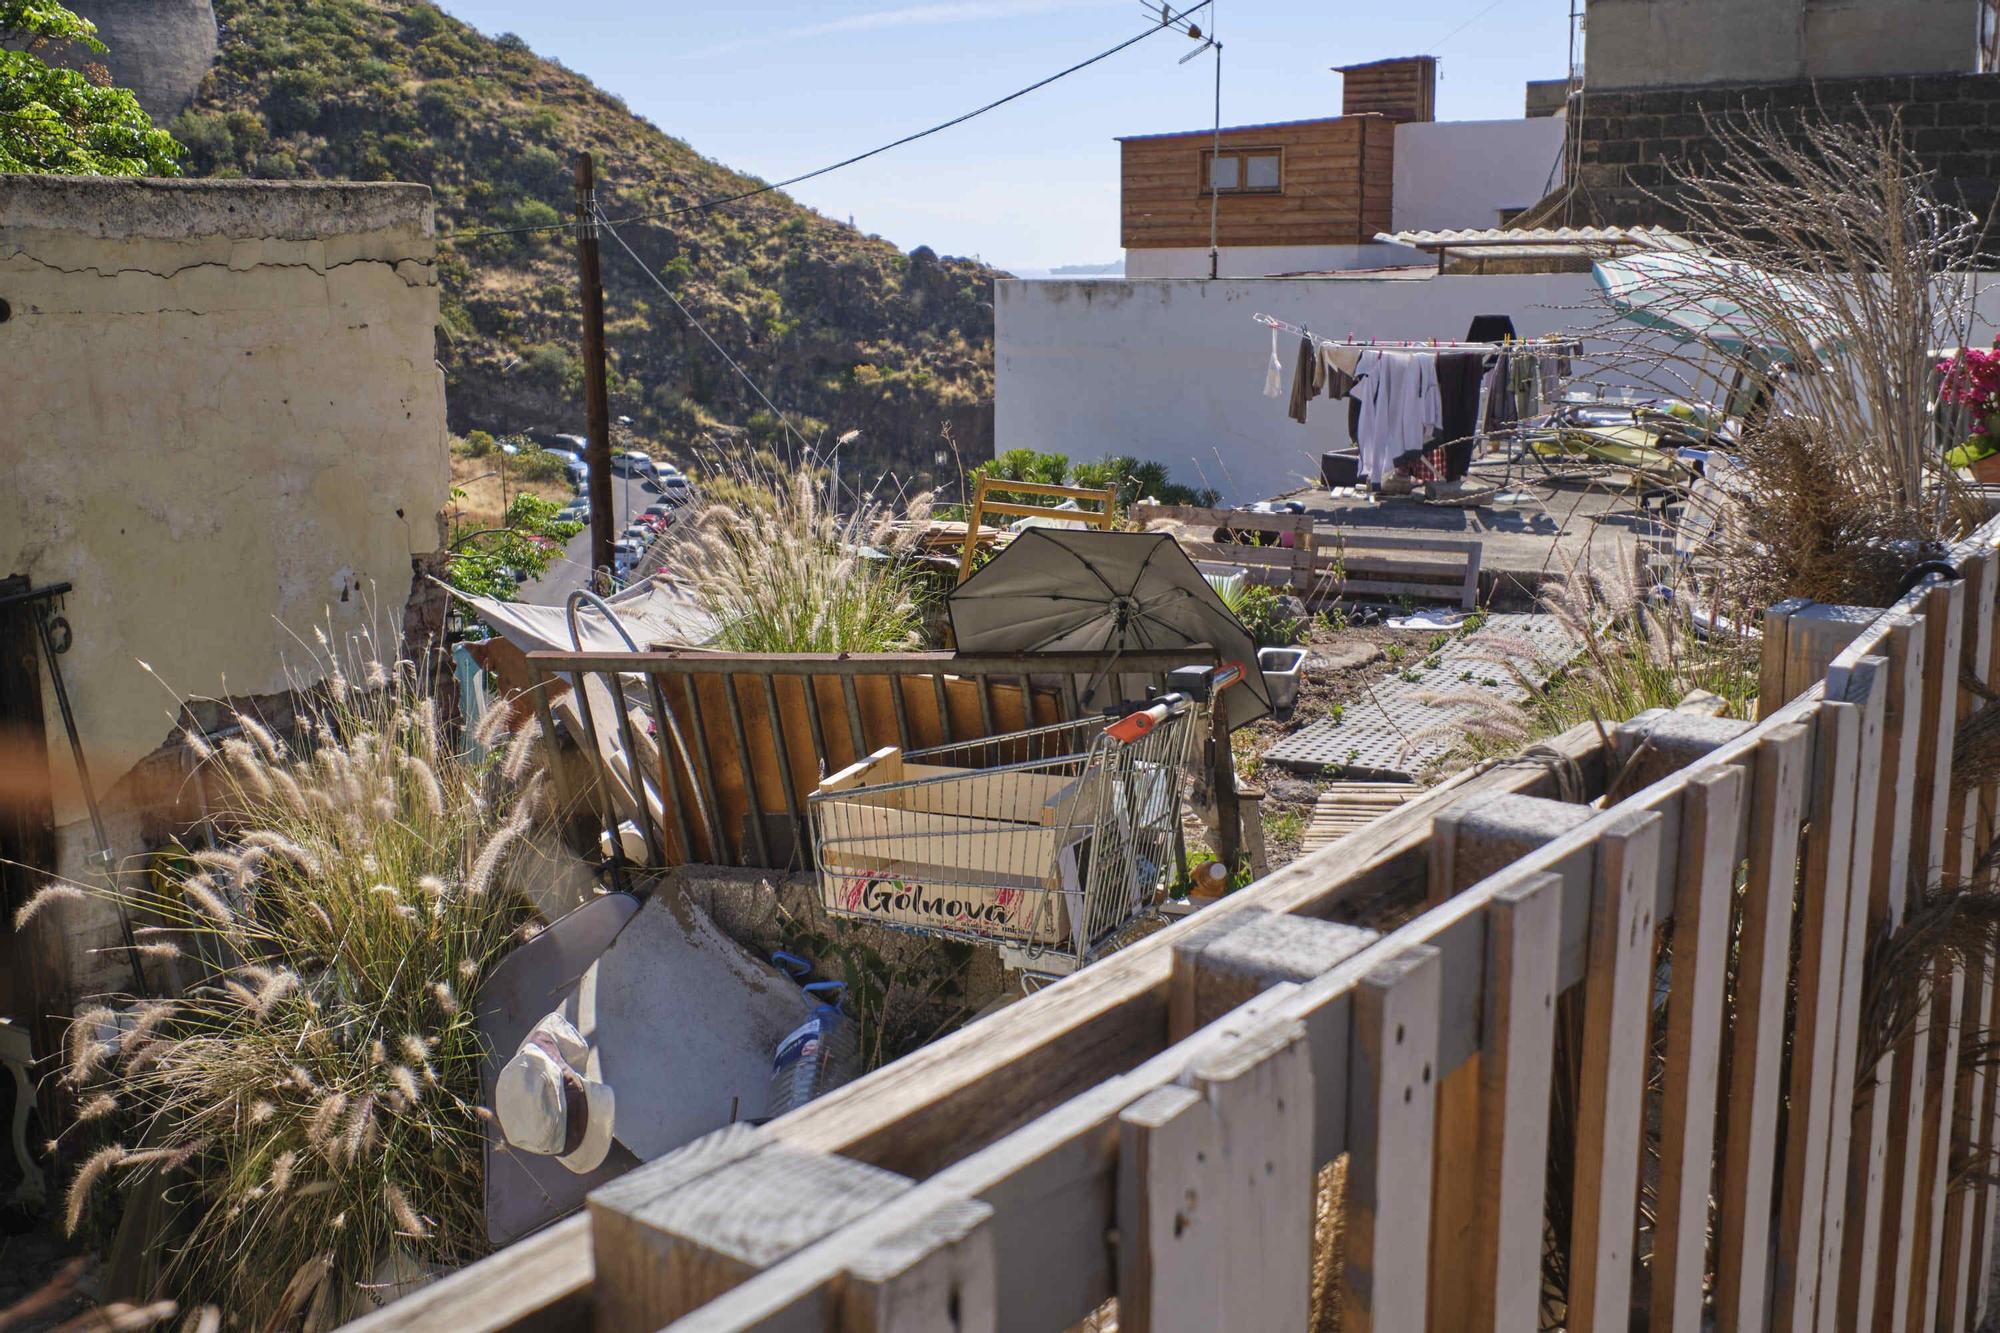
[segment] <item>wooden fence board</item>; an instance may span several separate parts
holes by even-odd
[[[1571,1211],[1569,1326],[1573,1333],[1607,1333],[1628,1328],[1636,1227],[1643,1089],[1645,1081],[1662,830],[1659,816],[1651,816],[1632,828],[1603,835],[1599,841],[1586,977],[1576,1163]]]
[[[1808,726],[1794,725],[1770,731],[1756,750],[1753,792],[1759,817],[1752,821],[1750,869],[1739,928],[1740,972],[1731,1034],[1730,1087],[1724,1111],[1725,1153],[1718,1206],[1717,1324],[1724,1333],[1752,1333],[1764,1329],[1771,1196],[1773,1191],[1793,900],[1792,890],[1814,735]]]
[[[1436,1057],[1439,1017],[1441,957],[1436,950],[1420,946],[1370,972],[1355,990],[1352,1005],[1354,1027],[1347,1083],[1349,1137],[1345,1200],[1344,1263],[1341,1281],[1342,1333],[1416,1333],[1425,1328]]]
[[[1488,941],[1485,1034],[1480,1061],[1480,1109],[1476,1195],[1471,1282],[1461,1270],[1450,1279],[1470,1289],[1473,1305],[1467,1327],[1486,1333],[1503,1333],[1537,1326],[1541,1289],[1542,1227],[1544,1203],[1562,882],[1554,876],[1542,876],[1497,895],[1487,911]]]
[[[1677,868],[1660,1153],[1661,1163],[1652,1267],[1652,1314],[1654,1329],[1693,1333],[1701,1324],[1720,1057],[1723,1043],[1723,1010],[1739,824],[1743,814],[1744,771],[1732,768],[1705,774],[1690,783],[1684,796]]]
[[[1118,1292],[1120,1333],[1202,1333],[1225,1326],[1221,1274],[1226,1216],[1219,1205],[1221,1162],[1214,1114],[1203,1095],[1177,1084],[1146,1095],[1121,1114],[1118,1177]]]
[[[1828,701],[1820,711],[1818,758],[1804,864],[1797,901],[1799,946],[1787,1116],[1774,1277],[1774,1329],[1805,1330],[1815,1328],[1822,1216],[1826,1198],[1828,1148],[1833,1116],[1833,1077],[1837,1060],[1839,991],[1846,934],[1848,872],[1854,805],[1854,775],[1860,737],[1859,710],[1847,703]]]

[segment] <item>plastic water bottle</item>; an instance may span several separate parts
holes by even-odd
[[[846,984],[835,980],[804,984],[801,989],[813,1003],[808,1017],[778,1044],[773,1058],[768,1116],[776,1118],[853,1079],[858,1068],[858,1033],[855,1023],[840,1007]],[[776,955],[778,962],[803,964],[791,955]]]

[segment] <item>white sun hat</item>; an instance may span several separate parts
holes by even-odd
[[[558,1013],[546,1015],[531,1029],[495,1081],[495,1110],[502,1133],[510,1145],[525,1152],[552,1157],[574,1173],[588,1173],[604,1161],[613,1140],[616,1098],[611,1087],[586,1076],[590,1047],[573,1025]]]

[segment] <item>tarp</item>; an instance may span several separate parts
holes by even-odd
[[[659,579],[647,579],[606,599],[634,641],[643,649],[658,644],[680,647],[700,647],[712,641],[719,629],[713,617],[684,590]],[[573,643],[564,608],[480,597],[452,589],[452,594],[473,607],[483,622],[523,651],[572,650]],[[582,652],[628,652],[626,642],[594,607],[580,606],[576,617]]]
[[[1803,284],[1753,267],[1700,252],[1658,252],[1599,261],[1591,266],[1594,280],[1618,315],[1640,326],[1665,332],[1684,342],[1713,348],[1723,353],[1782,365],[1790,360],[1789,348],[1783,345],[1728,293],[1732,290],[1756,292],[1759,305],[1790,307],[1789,317],[1809,336],[1814,354],[1821,356],[1836,349],[1823,335],[1831,323],[1825,304]]]

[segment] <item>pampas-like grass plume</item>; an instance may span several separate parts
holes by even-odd
[[[91,1191],[110,1171],[124,1160],[127,1154],[125,1148],[114,1144],[100,1149],[83,1163],[72,1182],[66,1199],[65,1220],[65,1235],[75,1236]]]
[[[64,883],[51,883],[41,888],[17,910],[14,920],[14,929],[18,932],[52,903],[66,901],[84,901],[90,896],[81,887]]]

